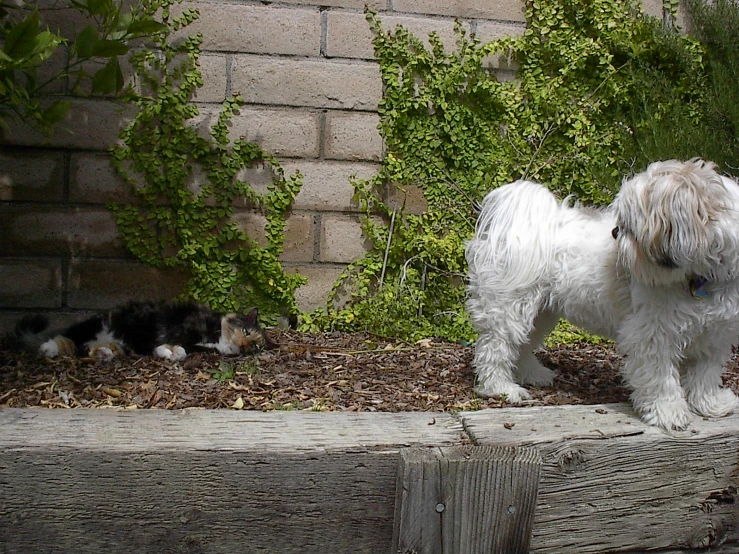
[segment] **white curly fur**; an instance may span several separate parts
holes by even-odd
[[[479,334],[473,364],[477,377],[476,391],[483,396],[504,395],[511,404],[530,398],[523,384],[551,385],[554,373],[541,365],[532,353],[562,317],[594,333],[613,338],[625,355],[622,373],[632,390],[632,403],[646,423],[669,429],[685,429],[689,424],[692,410],[704,416],[720,417],[737,408],[736,395],[721,386],[721,374],[739,334],[739,184],[717,173],[714,165],[700,160],[670,161],[652,163],[646,171],[624,181],[615,201],[605,210],[586,209],[567,201],[559,204],[546,187],[522,180],[496,189],[485,197],[474,237],[465,247],[469,266],[468,311]]]

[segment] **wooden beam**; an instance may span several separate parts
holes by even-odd
[[[541,453],[543,460],[531,547],[531,553],[593,553],[706,548],[739,541],[739,499],[736,494],[739,483],[739,415],[710,420],[696,417],[687,431],[669,433],[641,423],[627,404],[592,406],[530,407],[517,409],[491,410],[462,414],[466,430],[477,443],[483,445],[526,445],[536,447]]]
[[[0,409],[0,552],[4,554],[170,553],[181,552],[201,553],[300,554],[311,553],[352,554],[388,553],[392,532],[398,451],[403,447],[426,444],[449,447],[462,441],[461,423],[451,415],[415,413],[398,414],[275,412],[241,412],[221,410],[147,411],[15,409]]]
[[[627,405],[510,408],[457,414],[399,413],[242,412],[218,410],[159,411],[0,409],[0,549],[1,553],[202,552],[381,554],[391,551],[399,451],[407,447],[437,447],[442,450],[465,446],[538,450],[542,461],[530,548],[531,554],[669,551],[680,552],[709,547],[721,553],[738,552],[739,414],[711,421],[696,417],[689,430],[672,434],[642,424]],[[445,470],[456,491],[467,478],[475,490],[496,491],[475,485],[472,472],[456,475],[449,468]]]
[[[392,552],[422,554],[524,554],[528,552],[542,458],[535,449],[502,447],[472,447],[450,448],[409,448],[401,451],[396,495],[395,524]]]

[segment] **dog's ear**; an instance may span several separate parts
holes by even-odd
[[[685,278],[686,273],[715,279],[739,273],[739,215],[733,205],[739,201],[739,191],[734,189],[736,183],[720,176],[712,164],[697,160],[685,162],[672,160],[650,164],[647,170],[625,181],[614,202],[613,208],[619,230],[617,241],[620,262],[639,280],[649,283],[667,283]]]
[[[702,263],[712,256],[711,251],[715,240],[713,223],[726,208],[726,190],[718,174],[692,162],[686,162],[680,170],[655,175],[652,183],[645,192],[647,196],[643,247],[646,254],[657,264],[666,268],[689,268],[696,263]]]

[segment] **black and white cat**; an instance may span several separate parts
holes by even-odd
[[[191,302],[140,302],[132,301],[118,308],[99,314],[75,324],[56,335],[44,332],[48,326],[48,319],[41,315],[27,315],[16,324],[16,334],[26,349],[33,350],[48,358],[80,354],[105,360],[124,354],[151,355],[173,361],[180,361],[193,351],[212,351],[227,355],[236,355],[256,348],[273,346],[258,323],[258,312],[255,307],[247,315],[216,312],[204,305]]]

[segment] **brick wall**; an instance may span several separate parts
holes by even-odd
[[[366,178],[374,173],[383,154],[376,109],[382,93],[379,72],[373,57],[370,32],[362,11],[365,3],[379,12],[386,27],[402,24],[421,37],[435,30],[449,47],[454,45],[454,17],[485,40],[524,31],[524,0],[286,0],[270,3],[241,0],[195,1],[202,17],[189,29],[202,31],[204,39],[201,67],[206,82],[196,98],[206,119],[232,91],[240,91],[248,104],[233,121],[233,135],[244,135],[278,157],[288,173],[298,168],[304,175],[304,183],[286,227],[285,268],[305,275],[309,282],[296,293],[303,310],[323,306],[329,289],[345,265],[363,254],[366,247],[352,200],[351,174]],[[106,151],[130,117],[131,110],[104,100],[74,99],[64,128],[47,141],[31,130],[18,125],[3,133],[0,151],[0,332],[5,331],[23,311],[51,311],[53,323],[65,323],[96,309],[112,306],[129,298],[166,298],[180,292],[185,276],[142,266],[126,255],[117,236],[115,223],[105,205],[109,200],[126,201],[130,194],[108,164]],[[67,11],[46,12],[49,25],[70,25]],[[244,213],[239,216],[245,227],[259,231],[259,216]],[[661,14],[661,1],[646,1],[647,12]]]

